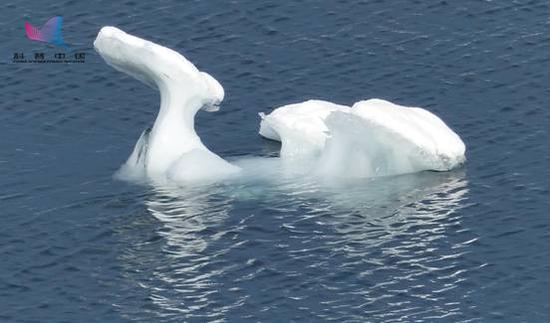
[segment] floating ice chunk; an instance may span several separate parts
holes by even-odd
[[[351,108],[322,101],[309,101],[282,107],[263,117],[260,130],[262,136],[282,142],[281,158],[307,153],[310,157],[314,151],[321,157],[311,162],[320,174],[342,177],[368,177],[392,175],[428,170],[445,171],[458,167],[465,161],[465,146],[460,137],[439,118],[425,109],[401,106],[381,99],[373,99],[358,102]]]
[[[422,164],[421,168],[429,170],[446,171],[454,168],[465,162],[465,145],[459,136],[434,114],[422,108],[401,106],[381,99],[372,99],[355,103],[352,109],[352,113],[360,117],[374,126],[383,129],[387,132],[399,137],[410,145],[412,151],[419,153],[417,164]]]
[[[225,161],[205,147],[196,133],[194,127],[195,114],[202,108],[214,112],[224,97],[223,87],[211,75],[200,71],[182,55],[170,49],[128,34],[114,27],[102,27],[94,43],[94,48],[109,65],[159,90],[161,97],[160,111],[151,130],[142,134],[130,157],[118,173],[122,177],[133,179],[143,176],[150,180],[161,181],[176,179],[181,182],[199,180],[200,174],[212,177],[211,166],[216,165],[215,176],[236,173],[239,169]],[[197,165],[188,165],[187,162],[193,162]]]
[[[458,135],[436,116],[424,109],[404,107],[382,100],[375,99],[356,103],[352,108],[325,101],[312,100],[279,108],[268,115],[261,114],[260,134],[267,138],[281,141],[282,169],[286,172],[290,167],[302,173],[314,171],[319,174],[343,177],[364,177],[390,175],[427,170],[445,171],[456,167],[465,161],[465,147]],[[209,182],[225,178],[241,171],[239,167],[232,165],[206,148],[194,130],[194,118],[198,110],[216,111],[224,96],[224,90],[217,80],[207,73],[200,71],[182,55],[170,49],[128,34],[114,27],[103,27],[99,33],[93,46],[109,65],[159,90],[161,95],[160,109],[152,129],[144,132],[136,144],[133,152],[119,172],[119,176],[124,178],[152,180],[156,182]],[[251,167],[251,174],[257,174],[256,167]],[[270,161],[261,165],[273,165]]]
[[[325,145],[328,133],[328,128],[326,127],[325,120],[330,113],[336,111],[349,111],[350,107],[320,100],[311,100],[301,103],[288,105],[278,108],[268,115],[261,113],[261,119],[259,134],[266,138],[282,142],[281,153],[281,157],[299,157],[308,156],[319,154]]]

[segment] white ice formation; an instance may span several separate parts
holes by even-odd
[[[208,111],[215,111],[224,97],[224,90],[217,80],[205,72],[200,71],[182,55],[170,49],[128,34],[114,27],[102,27],[94,43],[94,48],[110,66],[160,90],[161,99],[160,109],[152,128],[142,134],[128,160],[123,166],[119,173],[122,177],[137,178],[143,177],[150,180],[184,182],[218,178],[238,172],[239,168],[230,164],[206,148],[194,130],[194,115],[202,108]]]
[[[261,113],[260,135],[269,139],[282,141],[281,158],[309,158],[315,160],[315,170],[322,174],[343,177],[369,177],[393,175],[416,172],[425,170],[446,171],[460,166],[465,160],[465,146],[461,138],[438,117],[425,109],[401,106],[381,99],[372,99],[355,103],[352,108],[327,102],[313,100],[281,107],[266,115]]]
[[[261,114],[260,134],[266,138],[283,142],[280,156],[286,169],[295,164],[292,173],[307,173],[331,177],[370,177],[392,175],[428,170],[445,171],[458,167],[465,161],[465,146],[459,136],[454,132],[438,117],[424,109],[400,106],[380,99],[372,99],[358,102],[351,107],[320,100],[313,100],[281,107],[267,115]],[[241,168],[229,163],[205,147],[194,128],[194,118],[198,110],[215,111],[224,97],[223,87],[212,76],[199,70],[182,55],[170,49],[128,34],[114,27],[103,27],[94,42],[94,48],[109,65],[159,90],[161,98],[160,109],[152,128],[143,132],[127,162],[120,169],[119,176],[132,179],[182,183],[217,181],[242,172]],[[273,163],[251,159],[236,163],[247,168],[244,174],[277,174],[268,170],[260,172],[256,169],[277,168]]]

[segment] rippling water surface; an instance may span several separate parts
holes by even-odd
[[[339,322],[390,321],[546,321],[550,319],[549,121],[550,5],[537,1],[130,1],[63,1],[4,2],[0,14],[1,83],[0,90],[0,173],[0,217],[0,320],[4,322],[80,322],[131,321],[154,322],[208,321]],[[273,182],[262,179],[176,190],[133,185],[112,179],[112,175],[129,154],[141,131],[150,125],[158,109],[158,93],[108,67],[92,50],[92,41],[102,25],[112,25],[176,49],[225,85],[226,98],[219,113],[198,115],[197,128],[206,145],[228,159],[256,156],[275,156],[280,147],[257,136],[258,112],[313,97],[345,104],[376,96],[407,105],[424,106],[437,114],[462,136],[468,147],[466,167],[449,173],[425,173],[340,183],[282,177]],[[60,49],[24,39],[24,20],[40,25],[53,15],[64,15],[64,37],[74,50],[86,52],[85,64],[12,64],[13,52],[54,54]]]

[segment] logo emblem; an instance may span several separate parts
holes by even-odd
[[[29,39],[37,41],[44,42],[51,44],[68,48],[69,47],[64,41],[62,35],[62,24],[63,20],[62,16],[56,16],[49,19],[42,27],[43,28],[38,28],[26,21],[25,24],[26,35]]]

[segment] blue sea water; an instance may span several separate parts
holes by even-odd
[[[0,220],[0,322],[203,322],[299,322],[524,321],[550,321],[550,152],[548,128],[550,121],[550,3],[543,1],[404,1],[84,1],[5,1],[0,12],[0,64],[3,72],[0,90]],[[463,168],[447,173],[431,172],[326,185],[282,180],[275,185],[244,183],[237,187],[220,185],[171,191],[117,181],[111,177],[128,156],[141,131],[151,125],[158,108],[159,93],[108,67],[93,50],[92,43],[100,27],[108,24],[175,49],[220,81],[227,93],[219,113],[199,114],[196,124],[204,143],[223,157],[276,156],[279,146],[258,137],[258,112],[314,97],[344,104],[375,97],[429,109],[446,121],[466,141],[468,162]],[[48,57],[63,49],[25,39],[24,20],[38,26],[54,15],[64,16],[63,37],[73,50],[86,53],[85,64],[12,64],[13,53],[45,53]]]

